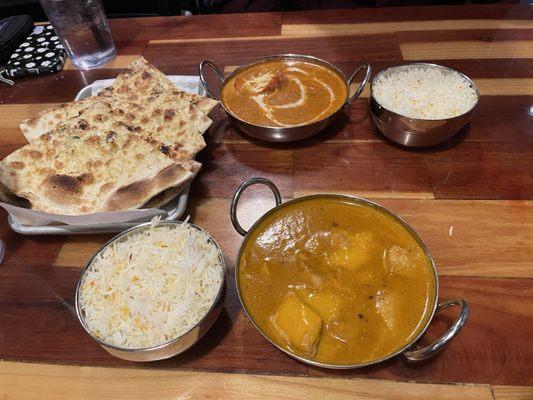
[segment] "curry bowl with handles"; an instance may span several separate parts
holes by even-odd
[[[445,347],[458,333],[467,321],[469,312],[467,302],[463,299],[451,299],[438,301],[438,277],[434,260],[425,244],[412,227],[400,217],[388,209],[376,203],[359,197],[336,194],[321,194],[306,196],[288,201],[282,204],[280,194],[277,188],[271,181],[261,178],[252,178],[241,185],[234,194],[231,205],[230,215],[232,223],[237,232],[244,237],[237,258],[235,270],[235,279],[238,296],[246,315],[259,332],[276,347],[290,356],[308,364],[320,367],[335,369],[346,369],[362,367],[379,363],[401,354],[410,361],[422,360],[430,357]],[[297,351],[293,348],[287,346],[266,330],[262,321],[266,318],[257,319],[255,312],[243,298],[243,284],[242,277],[243,265],[249,265],[254,262],[258,264],[262,261],[252,257],[243,262],[243,257],[250,257],[244,255],[248,242],[258,240],[254,232],[260,229],[264,221],[275,221],[280,224],[281,219],[276,220],[277,215],[285,212],[289,207],[304,218],[310,218],[303,205],[311,202],[324,200],[331,201],[340,201],[346,204],[361,206],[368,210],[382,214],[395,223],[414,239],[414,243],[420,248],[427,260],[427,284],[431,289],[425,299],[427,306],[426,317],[417,325],[412,334],[398,341],[398,346],[384,354],[355,362],[344,361],[340,362],[325,362]],[[258,219],[247,232],[240,224],[237,215],[237,209],[240,197],[248,186],[259,184],[268,186],[275,196],[276,206]],[[415,348],[415,343],[424,335],[435,315],[452,306],[458,306],[460,310],[458,317],[444,334],[434,342],[424,348]],[[286,251],[278,257],[284,258],[286,263],[291,263],[289,255]],[[288,232],[293,228],[290,223],[283,225],[282,232]],[[270,234],[267,239],[273,242],[279,239],[275,234]],[[258,292],[253,291],[254,295],[258,299]],[[272,292],[278,289],[272,286]],[[402,318],[401,314],[393,317]],[[247,270],[246,274],[250,275],[251,271]],[[275,273],[273,268],[269,274]],[[289,240],[285,235],[284,240]]]
[[[282,54],[259,58],[236,69],[225,77],[221,69],[212,62],[207,60],[202,61],[198,66],[200,80],[207,94],[211,97],[220,100],[222,106],[233,125],[253,138],[270,142],[290,142],[303,139],[316,134],[326,128],[342,110],[350,106],[353,101],[357,99],[370,79],[371,69],[370,64],[363,64],[357,67],[348,79],[341,70],[334,65],[324,60],[312,56],[295,54]],[[262,125],[250,122],[240,117],[230,110],[223,98],[219,98],[214,91],[210,88],[206,78],[208,68],[212,69],[219,81],[219,93],[222,93],[224,89],[233,78],[249,68],[272,61],[293,62],[302,62],[322,67],[331,72],[343,82],[345,95],[337,108],[320,119],[299,125],[275,126]],[[361,82],[350,95],[350,90],[357,77],[364,70],[364,76]]]

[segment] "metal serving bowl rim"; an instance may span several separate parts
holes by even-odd
[[[219,100],[223,109],[232,117],[243,123],[259,128],[272,129],[272,130],[298,128],[309,126],[323,122],[340,111],[344,106],[348,100],[350,95],[350,87],[348,83],[348,79],[344,73],[335,65],[323,59],[314,56],[299,54],[288,53],[282,54],[264,56],[256,59],[246,64],[244,64],[238,67],[222,80],[220,87],[220,93]],[[323,66],[332,70],[341,78],[346,88],[346,94],[344,100],[339,107],[322,118],[318,120],[298,125],[282,126],[274,126],[255,124],[239,117],[226,107],[221,95],[223,89],[230,80],[236,75],[245,69],[271,60],[292,59],[304,59],[316,64],[323,64]]]
[[[388,112],[398,117],[405,118],[416,121],[433,122],[439,122],[454,120],[463,117],[473,111],[478,104],[480,99],[480,94],[479,89],[472,79],[471,79],[466,75],[452,68],[433,63],[417,62],[409,63],[394,65],[380,71],[370,80],[370,99],[376,102],[377,104]],[[421,118],[415,118],[404,115],[391,110],[385,107],[375,98],[373,90],[374,84],[377,78],[391,70],[394,69],[411,66],[418,66],[426,66],[434,68],[444,69],[460,75],[462,77],[470,84],[475,91],[476,95],[476,100],[472,107],[460,115],[446,118],[433,119]],[[410,132],[408,133],[424,135],[427,133],[414,133]]]
[[[177,225],[186,224],[202,232],[208,236],[210,241],[214,244],[218,252],[221,270],[221,282],[216,296],[210,308],[200,320],[191,328],[176,338],[161,344],[155,346],[142,348],[124,348],[109,344],[95,337],[86,325],[82,313],[79,298],[82,283],[86,272],[91,265],[96,256],[109,246],[125,236],[133,234],[139,231],[146,230],[152,223],[148,222],[137,225],[122,232],[116,235],[108,241],[97,251],[91,257],[81,272],[76,288],[75,301],[75,307],[77,316],[80,323],[90,337],[102,346],[115,350],[124,352],[135,353],[151,352],[155,350],[159,350],[177,342],[202,324],[216,307],[222,295],[226,276],[226,267],[223,254],[219,246],[210,234],[198,226],[189,222],[181,221],[160,221],[157,226],[166,225]]]
[[[415,230],[401,217],[394,212],[383,206],[370,200],[358,196],[342,194],[325,193],[300,197],[285,202],[273,208],[261,216],[248,230],[241,244],[237,258],[234,273],[237,294],[245,314],[257,330],[272,344],[280,350],[292,357],[307,364],[320,367],[332,369],[352,369],[364,367],[380,363],[397,356],[407,350],[424,335],[434,317],[438,304],[438,296],[439,288],[438,275],[434,259],[425,243]],[[398,350],[379,359],[357,364],[333,364],[325,363],[309,359],[298,355],[284,348],[279,345],[267,335],[263,331],[256,323],[249,313],[245,304],[242,298],[239,279],[240,261],[245,245],[252,234],[261,222],[274,213],[285,207],[298,202],[320,198],[336,198],[366,205],[374,208],[390,216],[397,221],[408,231],[421,247],[430,262],[433,274],[434,284],[434,288],[433,303],[431,311],[427,320],[416,336]]]

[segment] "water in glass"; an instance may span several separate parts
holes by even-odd
[[[74,65],[83,69],[95,68],[111,61],[116,56],[114,44],[104,11],[100,0],[40,0],[44,10],[48,18],[61,38],[69,57]]]

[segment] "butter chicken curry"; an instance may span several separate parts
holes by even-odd
[[[240,119],[253,124],[272,127],[283,127],[303,125],[323,119],[337,111],[344,104],[347,94],[346,85],[343,78],[332,69],[313,63],[287,59],[281,60],[266,61],[246,68],[238,73],[227,82],[222,89],[221,96],[221,101],[229,111]]]
[[[335,196],[322,196],[303,200],[283,207],[270,215],[257,226],[247,239],[239,259],[238,284],[244,306],[255,324],[274,342],[291,353],[319,362],[338,365],[358,364],[378,360],[396,352],[414,339],[426,325],[434,307],[435,291],[435,280],[431,263],[421,246],[406,228],[391,216],[371,206]]]

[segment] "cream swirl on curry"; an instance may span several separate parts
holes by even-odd
[[[268,61],[245,68],[229,80],[222,89],[221,98],[222,102],[229,111],[242,120],[256,125],[289,127],[307,124],[325,118],[338,110],[346,99],[346,86],[343,78],[333,70],[314,63],[291,60]]]

